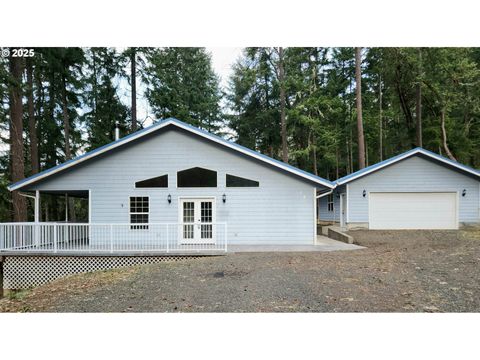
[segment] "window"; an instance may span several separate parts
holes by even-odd
[[[229,187],[259,187],[259,182],[257,181],[252,180],[232,175],[228,174],[226,174],[226,186]]]
[[[329,212],[333,212],[334,210],[334,197],[333,193],[327,196],[327,208]]]
[[[160,176],[136,182],[135,185],[136,188],[167,188],[168,186],[168,174]]]
[[[202,168],[197,167],[177,172],[177,187],[217,187],[217,173],[218,172]]]
[[[149,220],[149,197],[130,197],[130,224],[148,224]],[[143,229],[148,229],[148,225],[131,225],[130,227],[132,230]]]

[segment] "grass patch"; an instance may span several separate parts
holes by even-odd
[[[30,292],[30,290],[28,289],[24,289],[20,290],[9,290],[6,295],[6,297],[10,300],[21,300],[25,298]]]

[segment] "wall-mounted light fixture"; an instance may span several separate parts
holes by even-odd
[[[223,193],[222,198],[223,203],[226,203],[226,194],[224,194]]]
[[[465,197],[466,195],[466,189],[463,189],[462,193],[462,197]]]
[[[170,193],[167,197],[167,200],[170,205],[172,200],[171,201],[171,197]]]
[[[366,198],[366,190],[363,190],[362,194],[364,198],[365,196]]]

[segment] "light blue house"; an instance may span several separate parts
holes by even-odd
[[[38,249],[55,246],[55,250],[92,249],[111,252],[134,250],[199,250],[223,249],[227,244],[314,244],[316,237],[316,199],[318,193],[329,191],[335,187],[334,183],[216,136],[175,119],[168,119],[48,170],[11,185],[9,189],[34,194],[36,201],[35,223],[26,223],[22,243]],[[89,198],[89,220],[87,224],[54,224],[41,222],[39,209],[42,193],[64,194]]]
[[[35,199],[35,221],[31,223],[0,224],[0,249],[27,251],[132,253],[136,251],[151,252],[225,251],[228,245],[314,245],[316,240],[317,220],[335,221],[348,228],[361,227],[373,229],[456,229],[462,224],[478,223],[480,204],[480,172],[423,149],[417,148],[339,179],[334,183],[174,119],[168,119],[12,185],[8,189],[19,191]],[[41,221],[40,206],[42,194],[58,194],[88,198],[88,223]]]
[[[476,224],[480,222],[480,172],[476,170],[421,148],[416,148],[404,153],[336,180],[336,188],[331,195],[319,199],[318,214],[320,220],[340,222],[342,226],[353,228],[357,227],[373,229],[457,229],[460,225]]]

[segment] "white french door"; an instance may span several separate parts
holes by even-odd
[[[182,244],[198,244],[200,243],[211,244],[215,242],[215,198],[182,198],[180,201],[180,220],[181,224],[180,229],[180,239]]]

